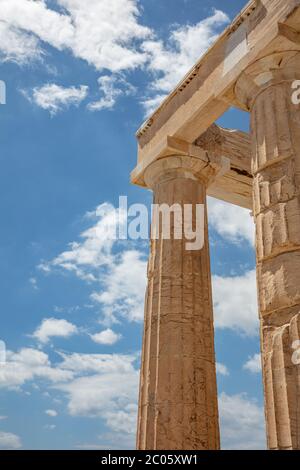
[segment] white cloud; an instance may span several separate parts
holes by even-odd
[[[110,76],[106,75],[98,78],[99,90],[102,96],[99,100],[89,103],[88,109],[92,111],[99,111],[105,109],[113,109],[116,103],[118,98],[123,95],[127,96],[131,94],[135,93],[135,88],[131,85],[123,78],[119,76],[115,75]]]
[[[68,402],[68,410],[71,416],[101,417],[109,429],[115,432],[120,432],[134,436],[136,424],[139,371],[135,364],[140,354],[125,355],[121,354],[81,354],[77,353],[71,354],[60,353],[61,360],[55,364],[51,364],[48,355],[41,351],[30,349],[23,349],[16,353],[9,351],[7,364],[0,368],[0,388],[5,388],[11,390],[19,390],[24,384],[30,384],[37,388],[39,380],[47,380],[47,389],[52,388],[66,395]],[[51,408],[44,412],[51,417],[57,416],[57,412]],[[1,432],[0,434],[0,449],[1,447]]]
[[[62,319],[49,318],[43,320],[41,324],[36,330],[33,334],[33,337],[37,339],[40,342],[45,344],[53,337],[60,337],[67,338],[73,335],[78,333],[78,330],[76,326],[66,320]]]
[[[9,352],[8,357],[8,365],[19,363],[19,368],[13,371],[18,377],[18,386],[30,381],[35,385],[37,379],[45,378],[52,383],[50,387],[64,394],[68,401],[68,411],[71,416],[82,416],[103,419],[107,428],[115,435],[126,435],[126,446],[130,447],[136,432],[137,400],[139,373],[136,363],[139,355],[107,354],[84,354],[76,353],[72,354],[60,353],[61,359],[57,364],[51,364],[47,355],[40,351],[29,349],[24,349],[17,353]],[[244,394],[229,396],[223,393],[219,400],[223,449],[248,449],[265,448],[265,443],[263,409]],[[17,448],[21,446],[20,441],[5,437],[0,431],[0,448]],[[44,412],[49,416],[54,418],[58,413],[54,410],[50,409]],[[7,381],[4,385],[0,374],[0,384],[8,387]],[[225,374],[228,368],[218,367]],[[53,429],[52,425],[47,425],[46,429]],[[24,376],[23,370],[27,371],[27,377]]]
[[[73,86],[68,88],[54,84],[47,84],[40,87],[37,87],[33,89],[32,93],[30,93],[23,91],[24,96],[25,96],[30,100],[36,103],[40,107],[45,110],[48,110],[52,116],[64,109],[68,108],[72,105],[77,106],[87,97],[88,91],[88,87],[82,85],[79,87],[75,87]]]
[[[64,8],[64,12],[60,13],[49,8],[44,0],[0,0],[0,21],[4,20],[7,30],[25,34],[30,38],[35,38],[35,49],[37,49],[42,41],[60,50],[66,49],[71,51],[75,57],[85,60],[99,70],[106,69],[116,72],[122,70],[132,69],[143,64],[147,56],[139,50],[138,43],[151,34],[150,30],[138,23],[139,11],[136,0],[89,0],[88,6],[81,0],[57,0],[57,5]],[[23,61],[22,53],[17,56]]]
[[[120,372],[122,374],[131,373],[133,369],[133,362],[137,360],[137,355],[100,354],[85,354],[75,353],[67,355],[68,354],[60,353],[63,360],[60,364],[60,368],[63,370],[67,370],[72,371],[77,374],[83,373],[92,373],[107,374],[111,373],[115,374]]]
[[[216,369],[218,374],[224,376],[230,376],[229,371],[226,365],[223,364],[218,362],[216,365]]]
[[[75,373],[84,375],[64,384],[57,384],[53,387],[67,394],[69,400],[68,407],[69,413],[74,416],[102,417],[105,421],[107,426],[114,431],[120,431],[131,434],[135,432],[136,422],[138,385],[139,371],[133,366],[138,356],[134,355],[96,355],[72,354],[71,356],[63,355],[64,360],[60,365],[61,368],[67,368]]]
[[[41,351],[28,348],[24,348],[17,352],[7,351],[7,361],[0,369],[0,389],[3,388],[14,390],[18,389],[26,383],[37,379],[40,380],[45,380],[53,383],[73,379],[73,372],[66,370],[57,368],[51,366],[48,355]]]
[[[167,93],[180,81],[190,68],[216,39],[220,30],[229,20],[226,14],[219,10],[214,10],[211,16],[195,24],[177,27],[170,33],[169,38],[165,43],[156,36],[154,30],[141,24],[140,16],[141,10],[138,0],[89,0],[88,5],[80,0],[55,0],[61,11],[50,9],[45,0],[0,0],[0,58],[7,61],[11,60],[21,64],[46,56],[43,46],[47,44],[59,50],[70,51],[77,59],[82,59],[99,71],[110,71],[112,76],[105,75],[99,79],[100,90],[103,94],[102,98],[89,104],[90,110],[112,109],[118,97],[127,91],[120,86],[120,73],[139,68],[152,75],[152,94],[141,102],[148,114],[156,108]],[[49,100],[35,88],[35,99],[54,114],[64,107],[65,102]],[[53,94],[58,91],[52,90]]]
[[[222,329],[230,329],[249,336],[254,336],[258,334],[258,316],[256,278],[256,271],[247,271],[243,276],[227,277],[213,276],[213,292],[215,319],[215,327]]]
[[[219,405],[221,432],[222,448],[225,450],[251,450],[266,449],[264,413],[263,408],[259,406],[256,402],[251,400],[244,394],[230,396],[222,392],[219,398]]]
[[[254,356],[250,357],[249,358],[247,362],[243,365],[243,369],[250,371],[252,373],[257,374],[255,373],[260,373],[262,369],[261,356],[261,354],[255,354]]]
[[[107,329],[99,333],[92,335],[91,334],[91,338],[95,343],[105,345],[112,345],[119,341],[121,337],[121,335],[116,333],[112,330],[111,329]]]
[[[0,421],[6,420],[7,418],[7,416],[0,416]]]
[[[155,96],[144,101],[142,101],[142,104],[144,108],[145,112],[145,118],[149,117],[160,105],[163,101],[168,95],[166,94],[159,94]]]
[[[24,31],[35,36],[41,40],[50,44],[55,48],[62,49],[65,47],[71,47],[74,34],[74,28],[68,15],[64,15],[48,8],[44,0],[1,0],[0,5],[0,20],[4,21],[9,27],[13,27],[20,31]]]
[[[153,102],[159,104],[160,98],[164,94],[170,92],[180,81],[194,64],[217,38],[220,31],[220,27],[229,22],[228,16],[220,10],[215,10],[211,16],[194,25],[181,26],[177,29],[173,30],[166,44],[157,39],[148,40],[143,42],[143,49],[147,54],[149,58],[148,68],[155,78],[152,86],[157,95],[151,97],[143,103],[146,109],[153,108]]]
[[[234,243],[238,243],[247,242],[252,245],[254,244],[254,240],[255,228],[253,220],[248,210],[213,198],[208,198],[208,214],[210,226],[221,236],[225,239]]]
[[[106,203],[101,205],[94,211],[87,214],[86,219],[95,223],[80,235],[82,242],[72,242],[69,250],[62,253],[49,263],[45,263],[39,267],[48,272],[58,267],[75,274],[85,281],[97,283],[97,289],[91,295],[92,300],[102,306],[104,320],[108,326],[117,321],[118,316],[124,317],[131,321],[141,321],[143,318],[144,300],[146,284],[146,273],[147,263],[142,252],[135,250],[124,249],[124,245],[118,245],[121,249],[115,254],[113,249],[117,246],[117,228],[125,223],[125,212],[119,211],[111,205]]]
[[[50,417],[57,417],[58,415],[57,411],[50,409],[49,409],[45,411],[45,415],[46,414]]]
[[[139,14],[138,3],[136,0],[90,0],[88,9],[81,0],[59,0],[59,3],[69,11],[75,28],[74,40],[72,45],[72,49],[75,56],[85,59],[87,62],[95,66],[98,70],[107,69],[115,72],[123,70],[132,69],[143,64],[146,59],[145,55],[139,51],[137,46],[133,41],[140,41],[152,34],[149,29],[139,24],[138,19]]]
[[[38,290],[38,288],[37,279],[33,277],[32,276],[29,280],[29,282],[34,290]]]
[[[103,76],[98,79],[100,93],[103,95],[98,101],[90,103],[87,107],[92,111],[99,111],[105,109],[112,109],[115,104],[117,99],[122,93],[121,89],[116,87],[115,78],[110,76]]]
[[[42,56],[42,51],[40,47],[38,39],[34,36],[30,35],[23,31],[19,30],[0,19],[0,60],[4,62],[15,62],[21,65],[23,65],[34,60],[40,59]],[[2,7],[2,3],[0,0],[0,11]],[[0,17],[1,19],[1,12]]]
[[[19,449],[22,447],[22,443],[20,437],[15,434],[6,432],[0,431],[0,450],[14,450]]]
[[[123,252],[115,261],[106,275],[104,275],[102,281],[103,287],[100,293],[96,292],[92,295],[92,299],[102,305],[105,317],[108,322],[115,322],[118,316],[122,316],[126,318],[130,321],[142,321],[144,312],[144,301],[146,286],[146,273],[147,263],[142,253],[135,250]]]
[[[97,207],[95,211],[86,214],[86,218],[90,220],[96,221],[96,223],[80,234],[81,242],[74,242],[70,244],[70,249],[62,253],[49,263],[40,265],[41,269],[47,272],[56,267],[64,269],[70,272],[74,272],[77,276],[87,281],[96,281],[99,274],[99,268],[103,266],[108,265],[112,262],[112,248],[116,240],[116,231],[118,216],[117,210],[110,204],[104,203]]]

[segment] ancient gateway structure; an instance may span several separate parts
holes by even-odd
[[[300,105],[292,99],[300,76],[300,0],[252,0],[229,27],[138,132],[138,164],[132,174],[133,183],[153,190],[155,203],[205,204],[208,195],[252,210],[256,226],[257,274],[261,330],[261,343],[268,444],[269,449],[300,449],[300,370],[292,361],[292,345],[300,336]],[[206,216],[205,243],[203,250],[187,251],[183,240],[159,238],[151,241],[151,253],[149,261],[139,406],[137,449],[220,449],[210,263]],[[232,106],[249,112],[251,116],[251,134],[219,128],[214,122]]]

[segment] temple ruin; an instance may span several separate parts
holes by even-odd
[[[205,204],[208,195],[252,210],[256,228],[257,277],[261,330],[261,343],[268,449],[300,449],[300,369],[292,363],[292,343],[300,337],[300,107],[292,98],[297,82],[300,78],[300,0],[252,0],[141,128],[138,132],[138,163],[131,177],[134,184],[153,190],[155,203]],[[148,271],[139,407],[137,449],[211,450],[220,448],[210,262],[206,215],[205,244],[202,250],[186,251],[183,240],[152,240]],[[251,113],[251,134],[218,127],[215,123],[231,106]]]

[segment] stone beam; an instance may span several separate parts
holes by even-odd
[[[137,136],[139,145],[138,154],[138,162],[146,161],[149,163],[165,152],[168,143],[166,136],[193,144],[201,132],[205,132],[211,124],[231,106],[235,106],[245,109],[242,105],[235,100],[234,87],[237,80],[245,68],[260,58],[275,52],[291,49],[300,50],[299,32],[300,0],[252,0],[188,74],[157,110],[138,131]],[[135,173],[135,178],[138,179],[139,175]]]
[[[213,124],[210,128],[195,141],[195,145],[207,151],[210,159],[216,159],[224,156],[230,160],[230,168],[216,179],[216,180],[208,189],[207,194],[211,196],[222,200],[245,208],[252,209],[252,187],[253,181],[251,169],[251,140],[249,134],[238,130],[225,129]]]
[[[154,153],[140,163],[132,173],[131,178],[134,183],[141,186],[145,186],[144,175],[146,169],[150,163],[154,160],[173,155],[178,155],[194,157],[203,162],[203,166],[209,163],[219,164],[221,159],[224,157],[228,158],[230,162],[230,167],[226,167],[218,176],[215,182],[209,186],[207,193],[208,195],[245,208],[252,209],[252,187],[251,164],[251,152],[250,137],[247,133],[236,130],[225,129],[213,124],[206,132],[196,139],[193,144],[168,136],[165,138],[164,151],[158,154],[154,149]],[[156,153],[157,157],[153,158]]]

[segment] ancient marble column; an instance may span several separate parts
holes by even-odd
[[[261,328],[261,345],[263,361],[263,372],[268,442],[269,449],[300,449],[300,366],[293,363],[293,342],[299,340],[300,328],[300,131],[300,108],[295,95],[295,80],[300,78],[300,53],[293,51],[270,55],[258,61],[248,68],[238,82],[236,88],[236,96],[251,113],[251,128],[253,148],[252,167],[254,178],[254,214],[256,226],[257,276],[259,296]]]
[[[195,208],[197,204],[205,205],[204,248],[195,250],[186,250],[186,243],[190,241],[183,237],[177,240],[174,221],[171,225],[171,239],[163,239],[161,224],[157,239],[151,240],[151,252],[148,268],[148,285],[146,298],[138,424],[137,448],[143,450],[168,450],[219,449],[219,432],[216,375],[210,263],[206,208],[206,185],[211,175],[201,170],[204,164],[190,157],[165,157],[149,166],[145,172],[146,185],[153,190],[155,204],[180,205],[183,209],[185,204],[191,204]]]

